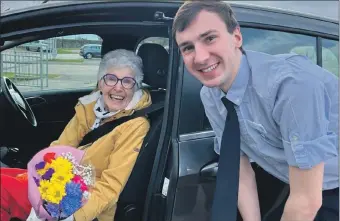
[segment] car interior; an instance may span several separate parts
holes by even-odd
[[[68,122],[74,115],[74,109],[79,97],[90,93],[94,88],[87,89],[77,89],[57,91],[46,91],[28,92],[24,93],[24,97],[35,115],[37,126],[35,127],[23,117],[16,116],[22,113],[18,110],[12,111],[13,105],[1,108],[2,116],[7,116],[3,125],[6,125],[6,132],[4,127],[1,132],[1,163],[10,167],[26,168],[27,163],[32,156],[38,151],[48,146],[53,140],[57,139]],[[134,168],[126,185],[120,196],[115,220],[121,221],[128,220],[142,220],[143,211],[149,182],[160,135],[163,117],[163,110],[148,114],[150,122],[150,129],[145,139]],[[153,105],[164,103],[166,90],[169,59],[168,51],[161,45],[153,43],[144,43],[138,49],[138,55],[142,58],[144,71],[144,82],[145,86],[150,92]],[[102,56],[108,52],[115,49],[122,48],[135,51],[140,42],[147,37],[154,37],[163,34],[162,37],[167,37],[167,27],[128,27],[110,28],[110,30],[119,30],[117,34],[115,31],[101,31],[108,29],[96,27],[91,33],[99,35],[103,39],[102,46]],[[82,30],[73,30],[69,32],[65,30],[64,34],[79,34]],[[2,96],[2,103],[6,99],[10,100],[10,97]],[[42,38],[51,37],[50,34],[43,36],[39,36]]]

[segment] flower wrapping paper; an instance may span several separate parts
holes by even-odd
[[[28,177],[28,198],[36,214],[40,219],[55,220],[66,218],[75,212],[86,202],[90,195],[90,189],[94,182],[94,168],[90,165],[82,165],[81,161],[84,155],[85,151],[68,146],[52,146],[44,149],[37,153],[29,162],[27,167]]]

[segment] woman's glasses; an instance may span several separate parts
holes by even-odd
[[[134,78],[130,77],[125,77],[121,79],[116,76],[113,74],[107,74],[103,76],[103,79],[106,85],[111,87],[115,86],[118,82],[119,81],[120,81],[122,86],[126,89],[131,89],[135,86],[136,82],[136,80]]]

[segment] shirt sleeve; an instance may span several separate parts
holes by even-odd
[[[201,100],[203,104],[205,111],[205,113],[212,128],[215,134],[214,143],[214,149],[217,154],[220,154],[221,142],[223,134],[226,117],[226,115],[222,115],[218,110],[217,106],[215,102],[216,98],[214,98],[212,94],[206,89],[208,88],[203,87],[200,92]],[[244,155],[244,151],[240,150],[240,155]]]
[[[320,163],[337,156],[337,131],[329,131],[329,121],[332,104],[322,82],[314,77],[303,77],[307,74],[292,73],[281,79],[276,86],[276,92],[270,94],[276,94],[275,104],[273,110],[273,117],[280,129],[286,158],[289,165],[303,169],[309,169]]]

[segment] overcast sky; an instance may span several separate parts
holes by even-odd
[[[233,2],[238,2],[257,5],[265,6],[274,7],[291,10],[308,13],[319,16],[326,17],[333,19],[335,19],[339,21],[338,10],[339,12],[339,2],[337,1],[235,1]]]
[[[327,17],[334,19],[339,20],[338,12],[339,8],[339,1],[301,1],[303,0],[297,1],[257,1],[236,1],[234,2],[249,3],[247,4],[261,5],[275,7],[303,12],[305,12],[316,15],[320,16]],[[43,1],[1,1],[1,12],[8,10],[10,8],[22,8],[39,4]],[[47,3],[54,3],[59,2],[54,0]]]

